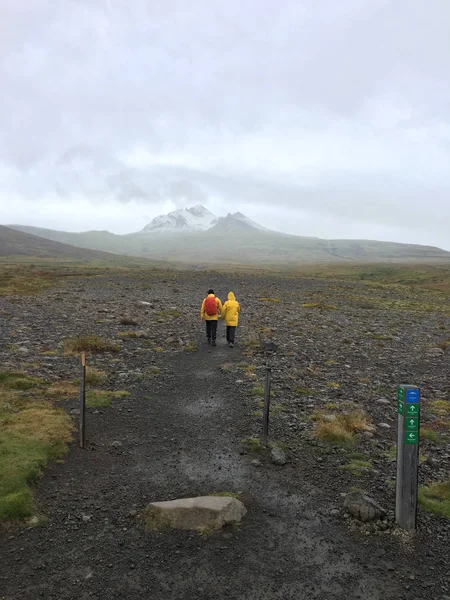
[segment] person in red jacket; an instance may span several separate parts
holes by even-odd
[[[217,326],[219,315],[222,309],[222,304],[220,299],[214,295],[214,289],[209,289],[208,292],[207,297],[203,300],[201,308],[201,319],[206,322],[206,335],[208,344],[211,343],[214,347],[216,344]]]

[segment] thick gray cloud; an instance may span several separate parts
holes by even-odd
[[[450,6],[446,0],[341,0],[256,0],[219,2],[215,0],[168,0],[164,2],[109,0],[32,0],[0,0],[0,221],[45,224],[25,208],[33,200],[53,226],[74,227],[70,204],[83,202],[85,220],[76,220],[77,227],[101,226],[98,206],[107,204],[122,226],[130,229],[159,212],[196,199],[220,212],[245,206],[252,216],[300,234],[349,235],[349,222],[358,237],[374,235],[446,245],[450,223]]]

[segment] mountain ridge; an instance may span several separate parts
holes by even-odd
[[[0,256],[27,256],[41,258],[61,258],[81,260],[98,260],[117,261],[118,257],[116,254],[74,246],[39,236],[17,230],[6,226],[0,225]]]
[[[75,233],[17,225],[8,226],[12,229],[73,246],[118,254],[179,263],[216,264],[226,263],[245,264],[278,265],[332,262],[432,262],[441,261],[450,262],[450,252],[431,246],[369,240],[322,239],[315,237],[292,235],[266,229],[239,212],[229,213],[224,217],[217,217],[202,205],[195,205],[189,208],[181,209],[155,218],[141,231],[122,235],[97,230]]]

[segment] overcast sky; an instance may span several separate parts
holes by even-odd
[[[218,215],[238,209],[263,225],[292,233],[330,237],[372,238],[431,244],[450,248],[450,3],[445,0],[191,0],[0,0],[0,221],[71,230],[106,229],[119,233],[140,229],[156,215],[183,205],[186,199],[165,194],[164,177],[175,180],[182,169],[184,182],[195,178],[204,204]],[[233,182],[231,195],[221,186],[203,184],[203,174],[210,183],[216,178]],[[162,165],[164,174],[155,193],[154,175]]]

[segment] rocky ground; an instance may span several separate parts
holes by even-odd
[[[429,433],[421,443],[420,483],[425,485],[450,478],[450,445],[445,401],[449,400],[449,354],[444,344],[450,337],[450,302],[438,293],[370,284],[298,279],[293,277],[191,273],[111,273],[105,276],[74,279],[37,297],[0,298],[2,370],[21,370],[52,382],[72,382],[79,372],[79,357],[64,354],[65,339],[94,333],[119,344],[119,352],[88,355],[88,364],[108,373],[104,389],[130,392],[129,396],[113,399],[111,407],[94,407],[87,410],[87,448],[81,451],[74,442],[64,462],[50,465],[35,492],[39,508],[49,519],[37,527],[10,525],[0,529],[0,598],[4,600],[116,598],[281,599],[314,598],[417,599],[450,597],[450,521],[419,508],[419,530],[411,536],[393,526],[396,420],[396,388],[399,383],[412,383],[422,387],[422,422]],[[138,516],[148,502],[228,491],[239,493],[249,510],[240,528],[206,536],[183,532],[145,533]],[[236,348],[225,347],[224,327],[219,326],[219,345],[214,349],[205,344],[198,310],[205,290],[212,285],[223,301],[231,288],[243,307]],[[288,462],[278,467],[256,441],[261,435],[261,393],[267,361],[260,342],[274,341],[278,350],[271,359],[273,390],[270,438],[284,449]],[[343,448],[313,437],[318,418],[335,419],[340,412],[362,409],[369,425],[356,436],[356,446]],[[343,510],[343,495],[355,488],[365,491],[385,508],[388,515],[374,523],[360,524]],[[77,421],[77,399],[69,394],[58,400]]]

